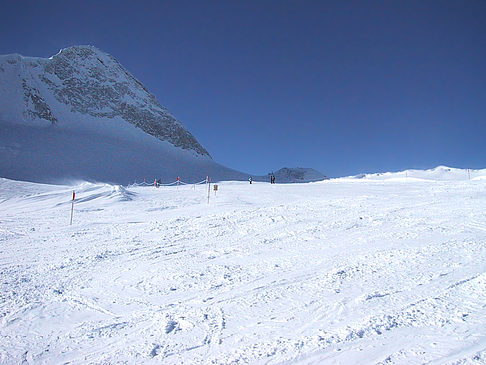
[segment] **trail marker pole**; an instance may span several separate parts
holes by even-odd
[[[467,169],[468,173],[468,177],[470,181],[471,178],[470,177],[470,169]]]
[[[75,192],[73,189],[72,200],[71,212],[70,219],[70,225],[72,225],[73,215],[74,204],[75,196]]]

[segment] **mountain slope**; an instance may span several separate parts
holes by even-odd
[[[311,168],[301,168],[303,167],[290,168],[284,167],[275,172],[274,175],[276,179],[276,182],[280,183],[283,182],[287,183],[304,182],[309,182],[323,180],[325,179],[325,176],[321,173]]]
[[[74,178],[124,183],[135,180],[159,178],[171,180],[180,175],[189,181],[211,175],[220,179],[242,179],[248,176],[214,163],[206,150],[156,99],[152,94],[111,56],[91,46],[77,46],[61,50],[57,55],[48,59],[25,57],[15,54],[0,57],[0,150],[2,157],[0,164],[0,176],[16,179],[44,182],[56,182],[62,179]]]

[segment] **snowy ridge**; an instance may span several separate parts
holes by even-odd
[[[439,166],[435,168],[426,170],[415,170],[411,169],[398,172],[392,172],[368,174],[363,174],[347,177],[344,179],[385,180],[414,180],[447,181],[480,180],[486,178],[486,169],[463,169],[444,166]]]
[[[486,290],[486,227],[483,210],[486,203],[485,180],[451,181],[388,180],[384,185],[372,180],[331,180],[309,184],[279,184],[236,182],[222,182],[216,195],[212,192],[207,204],[207,185],[127,188],[104,184],[78,183],[67,186],[44,185],[0,179],[0,288],[0,363],[162,363],[166,364],[289,363],[307,364],[314,363],[484,363],[486,359]],[[73,226],[69,226],[72,189],[76,191]]]

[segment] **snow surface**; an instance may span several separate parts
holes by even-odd
[[[481,179],[457,181],[428,181],[404,178],[400,180],[339,179],[307,184],[272,185],[264,183],[221,182],[216,196],[213,191],[207,204],[207,185],[160,187],[129,187],[84,183],[73,186],[54,186],[0,179],[0,363],[162,363],[166,364],[229,363],[336,363],[340,364],[363,363],[451,364],[486,363],[486,181]],[[69,225],[72,189],[76,191],[73,226]]]
[[[437,166],[436,168],[425,170],[421,170],[411,169],[398,172],[392,172],[368,174],[361,174],[356,176],[348,177],[354,179],[388,180],[394,179],[397,180],[406,180],[410,181],[411,179],[420,180],[445,181],[455,181],[476,179],[481,179],[486,178],[486,169],[463,169],[444,166]]]

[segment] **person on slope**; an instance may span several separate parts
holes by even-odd
[[[252,178],[250,175],[249,179],[249,183],[252,184]]]

